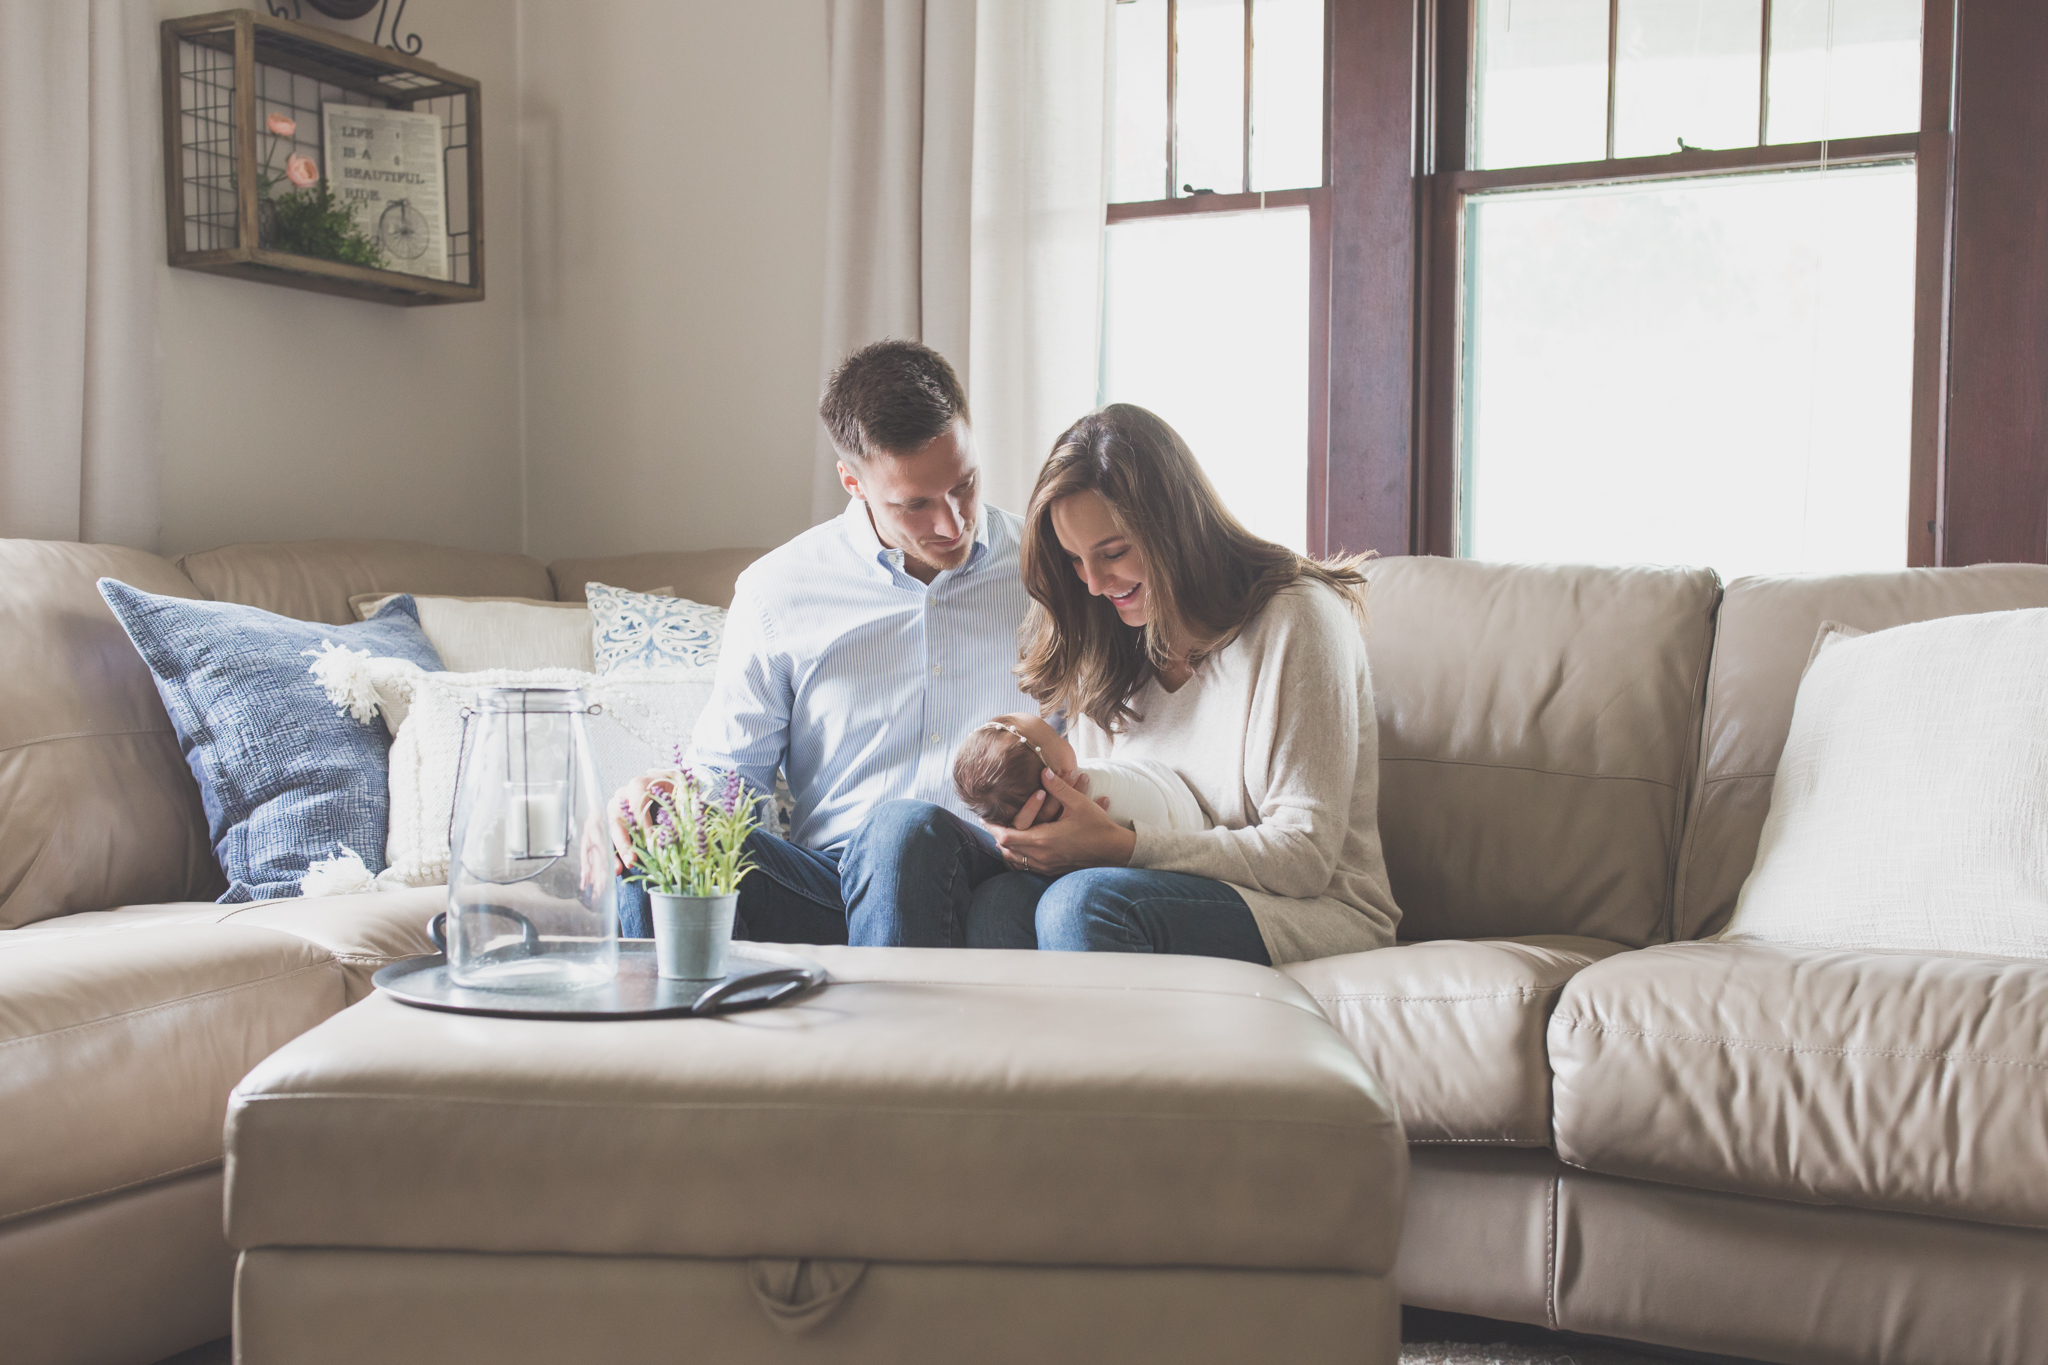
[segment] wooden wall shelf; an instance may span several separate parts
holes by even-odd
[[[241,8],[161,23],[166,230],[169,265],[388,304],[415,305],[479,301],[485,297],[482,148],[479,82],[410,55],[311,26]],[[436,113],[442,122],[447,279],[363,266],[273,249],[261,242],[258,140],[269,114],[285,114],[298,124],[289,146],[311,154],[326,174],[329,152],[321,146],[321,106],[336,103]]]

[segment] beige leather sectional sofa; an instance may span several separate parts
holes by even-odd
[[[2009,566],[1719,584],[1709,573],[1390,559],[1373,568],[1371,647],[1382,724],[1382,829],[1407,941],[1396,949],[1289,966],[1395,1096],[1412,1149],[1411,1192],[1397,1275],[1407,1303],[1785,1363],[2029,1361],[2048,1332],[2048,963],[1784,949],[1717,940],[1752,860],[1802,665],[1823,618],[1872,629],[1936,616],[2048,604],[2048,567]],[[422,950],[436,892],[221,907],[198,795],[146,672],[92,587],[98,577],[341,623],[351,594],[378,590],[574,598],[587,578],[723,602],[745,550],[554,564],[393,542],[237,546],[171,561],[118,548],[0,540],[0,1317],[9,1361],[146,1362],[226,1332],[233,1258],[221,1234],[221,1125],[229,1089],[264,1055],[364,995],[377,965]]]

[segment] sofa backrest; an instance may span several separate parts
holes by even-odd
[[[331,539],[300,542],[239,544],[185,555],[176,562],[203,594],[215,600],[238,603],[303,620],[342,624],[356,620],[348,598],[363,593],[398,592],[453,596],[505,596],[554,600],[553,584],[544,565],[523,555],[475,551],[408,541]]]
[[[738,574],[765,550],[746,548],[730,548],[698,551],[654,552],[598,558],[567,558],[549,565],[556,601],[584,601],[586,585],[592,581],[640,593],[667,586],[679,597],[710,605],[729,606]]]
[[[2048,606],[2048,565],[1986,565],[1842,575],[1744,578],[1728,586],[1723,600],[1704,714],[1701,749],[1677,871],[1671,938],[1701,938],[1724,929],[1755,858],[1799,684],[1822,621],[1834,621],[1869,631],[1945,616]]]
[[[1695,749],[1720,585],[1710,570],[1495,564],[1434,557],[1403,557],[1370,564],[1368,647],[1380,728],[1381,767],[1380,826],[1403,939],[1559,934],[1587,935],[1635,946],[1661,941],[1667,931],[1672,876]]]
[[[194,598],[204,595],[181,571],[157,556],[121,547],[0,539],[0,818],[0,930],[77,911],[96,911],[123,904],[214,898],[225,886],[212,854],[201,799],[148,670],[96,590],[96,579],[106,575],[151,592]]]

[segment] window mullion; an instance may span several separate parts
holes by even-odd
[[[1242,152],[1241,165],[1242,191],[1249,194],[1252,190],[1253,6],[1254,0],[1243,0],[1244,16],[1243,44],[1242,125]]]
[[[1175,197],[1178,183],[1177,148],[1178,144],[1177,101],[1178,0],[1166,0],[1167,12],[1166,57],[1167,63],[1166,84],[1167,119],[1166,180],[1164,198],[1171,199]]]
[[[1773,0],[1761,0],[1761,24],[1758,127],[1757,146],[1767,146],[1769,112],[1770,73],[1772,53],[1771,46],[1773,11]]]
[[[1618,28],[1620,0],[1609,0],[1609,29],[1608,36],[1605,158],[1611,162],[1616,156],[1616,130],[1618,67]]]

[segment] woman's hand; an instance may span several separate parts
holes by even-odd
[[[1029,798],[1012,828],[989,827],[1010,868],[1053,877],[1081,868],[1105,866],[1127,866],[1136,844],[1135,833],[1111,820],[1102,804],[1088,798],[1083,777],[1078,773],[1063,777],[1047,768],[1041,777],[1042,791]],[[1035,823],[1050,799],[1061,807],[1057,818],[1046,824]]]
[[[653,771],[632,780],[613,795],[607,807],[612,847],[614,852],[616,872],[621,875],[635,864],[636,856],[632,847],[632,831],[635,824],[644,830],[651,828],[652,799],[655,794],[672,797],[675,789],[676,776],[673,772]]]

